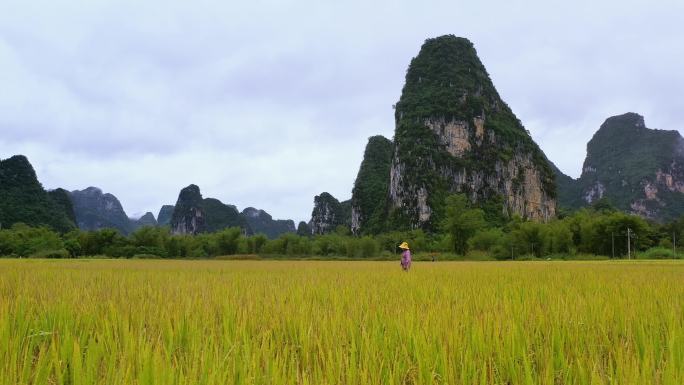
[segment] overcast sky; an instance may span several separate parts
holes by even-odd
[[[71,190],[96,186],[117,196],[131,217],[175,203],[180,189],[191,183],[199,185],[205,197],[214,197],[242,208],[249,206],[265,209],[276,218],[309,219],[314,196],[326,190],[341,200],[349,199],[368,136],[379,134],[392,138],[394,129],[392,106],[399,98],[407,66],[425,39],[449,33],[471,39],[503,99],[508,103],[550,159],[569,175],[579,176],[587,142],[606,117],[631,111],[644,115],[649,128],[684,130],[684,1],[584,1],[366,1],[221,1],[117,0],[111,1],[1,0],[0,5],[0,159],[17,154],[27,154],[45,188],[62,187]]]

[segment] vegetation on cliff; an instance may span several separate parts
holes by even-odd
[[[158,225],[161,226],[167,226],[170,224],[173,214],[175,207],[176,206],[170,205],[163,205],[160,210],[157,217]]]
[[[348,229],[351,225],[351,200],[341,202],[327,192],[324,192],[314,198],[314,207],[311,216],[310,225],[312,234],[317,235],[326,234],[335,231],[339,226],[343,226]]]
[[[525,174],[538,173],[541,194],[548,202],[523,202],[548,206],[548,211],[554,211],[555,184],[553,171],[545,156],[510,109],[501,99],[493,85],[472,44],[466,39],[448,35],[427,40],[416,57],[410,63],[401,97],[395,108],[396,131],[394,140],[395,146],[393,199],[396,207],[391,221],[395,227],[414,227],[418,225],[434,230],[443,217],[445,197],[454,192],[464,192],[480,205],[500,195],[523,194]],[[435,132],[450,124],[455,124],[465,132],[461,138],[448,137],[453,133]],[[510,161],[518,178],[512,181],[512,192],[503,188],[512,176],[503,174],[502,170]],[[511,215],[521,209],[503,201]],[[449,152],[449,145],[455,145],[457,153]],[[531,166],[523,163],[527,156],[531,161]],[[496,182],[492,184],[488,182],[492,177]]]
[[[227,205],[216,199],[212,198],[203,198],[198,186],[192,184],[182,189],[176,203],[170,224],[172,232],[179,234],[195,234],[218,231],[232,227],[237,227],[242,228],[245,233],[252,233],[247,221],[238,211],[236,207],[231,205]]]
[[[53,201],[59,206],[66,215],[70,222],[76,224],[77,222],[69,192],[62,188],[58,188],[53,190],[48,191],[48,194]]]
[[[584,162],[582,174],[578,180],[573,180],[557,170],[557,178],[560,190],[559,203],[568,208],[577,208],[589,205],[601,198],[607,198],[620,210],[634,212],[646,217],[657,220],[671,220],[684,214],[684,140],[677,131],[656,130],[647,128],[643,117],[635,113],[628,113],[608,118],[594,135],[587,145],[587,155]]]
[[[389,178],[392,159],[393,146],[391,141],[381,136],[374,136],[369,139],[364,152],[364,156],[353,188],[351,203],[352,210],[351,217],[351,229],[354,234],[375,234],[384,230],[386,212],[388,200]]]
[[[46,192],[38,180],[35,171],[26,157],[19,155],[0,161],[0,228],[7,228],[16,223],[23,223],[33,226],[47,226],[57,231],[64,232],[74,229],[73,211],[69,210],[70,204],[64,200],[63,194],[58,191],[51,193]]]

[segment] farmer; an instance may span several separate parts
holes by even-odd
[[[408,271],[410,269],[411,265],[411,254],[408,243],[404,242],[398,247],[403,250],[401,260],[401,264],[402,268],[404,271]]]

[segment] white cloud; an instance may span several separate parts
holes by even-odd
[[[180,189],[190,183],[199,184],[204,195],[243,207],[261,207],[278,218],[307,219],[314,195],[327,190],[340,199],[349,198],[367,137],[377,134],[392,136],[394,120],[391,107],[399,98],[406,68],[425,38],[451,33],[472,39],[498,90],[553,162],[570,175],[579,175],[587,141],[607,116],[633,111],[644,114],[649,127],[680,130],[683,116],[679,94],[684,87],[681,16],[684,5],[676,1],[487,1],[377,2],[355,1],[197,1],[5,1],[0,6],[0,159],[19,152],[28,155],[46,187],[84,188],[92,184],[119,197],[129,214],[156,213],[161,205],[174,202]]]

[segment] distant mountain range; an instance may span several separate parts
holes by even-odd
[[[286,232],[296,232],[293,220],[275,220],[265,211],[249,207],[241,213],[232,205],[226,205],[213,198],[202,199],[198,186],[193,185],[182,190],[176,205],[165,205],[159,210],[158,220],[151,211],[137,219],[128,218],[120,202],[115,196],[96,187],[89,187],[83,190],[67,191],[59,188],[47,192],[39,182],[32,166],[26,157],[18,155],[4,160],[0,160],[0,228],[7,228],[19,222],[34,226],[47,226],[61,232],[66,232],[77,228],[88,231],[109,228],[115,229],[126,235],[144,226],[170,226],[173,233],[196,233],[216,231],[226,227],[238,226],[243,228],[246,234],[263,234],[270,238],[276,238]],[[201,212],[202,221],[182,221],[191,214]]]

